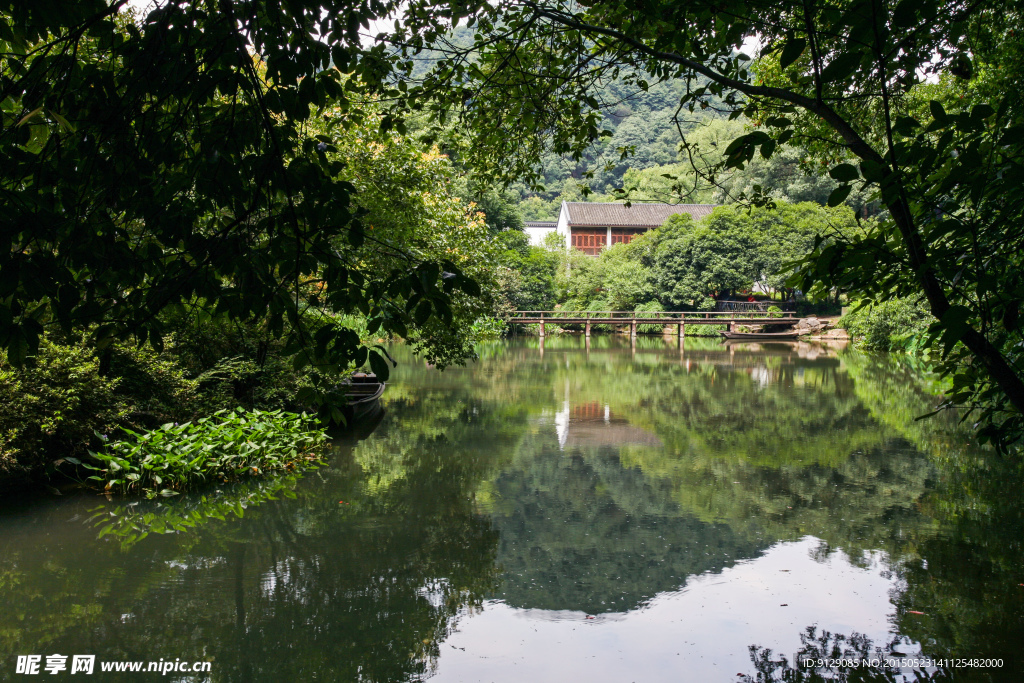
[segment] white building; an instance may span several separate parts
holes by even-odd
[[[555,232],[557,222],[553,221],[525,221],[525,226],[524,230],[528,237],[530,245],[543,246],[546,236],[551,233]]]
[[[563,237],[569,245],[591,255],[597,255],[606,246],[621,243],[629,243],[634,237],[647,231],[661,226],[671,216],[684,213],[692,216],[694,220],[699,220],[709,215],[718,205],[698,204],[634,203],[627,207],[624,203],[563,202],[561,208],[555,231]]]

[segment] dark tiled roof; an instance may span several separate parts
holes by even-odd
[[[634,203],[628,207],[621,203],[575,202],[566,202],[565,206],[568,212],[568,222],[570,226],[621,227],[660,227],[671,215],[689,213],[696,221],[709,215],[718,205],[702,204],[682,204],[674,205],[659,203]]]
[[[557,228],[557,221],[525,221],[525,227],[542,228]]]

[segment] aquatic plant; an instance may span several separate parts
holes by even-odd
[[[122,429],[129,439],[108,442],[104,451],[89,453],[99,464],[83,464],[95,472],[88,480],[99,484],[107,491],[123,493],[137,491],[150,495],[174,495],[176,491],[211,481],[225,481],[272,471],[306,468],[320,464],[320,451],[328,439],[314,417],[281,411],[239,410],[220,410],[209,417],[181,424],[167,423],[156,429],[143,433]]]

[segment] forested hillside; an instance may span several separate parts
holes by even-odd
[[[707,98],[707,108],[681,109],[688,81],[680,79],[640,85],[622,77],[600,82],[593,95],[601,110],[600,128],[608,132],[586,149],[579,160],[554,152],[549,143],[539,162],[539,188],[522,181],[513,182],[504,194],[508,203],[517,205],[524,220],[556,220],[561,201],[657,201],[675,203],[729,203],[754,197],[760,192],[781,200],[825,204],[830,193],[839,185],[820,164],[811,161],[800,147],[789,146],[767,159],[757,156],[744,169],[716,175],[713,183],[707,178],[699,179],[695,169],[705,172],[724,159],[727,146],[753,126],[746,117],[730,119],[722,102],[714,96]],[[474,151],[449,128],[445,149],[458,162],[471,166],[477,161],[471,157]],[[863,216],[876,214],[879,206],[868,202],[868,194],[854,190],[845,202]],[[489,214],[505,210],[493,195],[478,188],[468,192]],[[472,29],[458,27],[448,36],[452,45],[464,47],[472,44]],[[418,55],[412,75],[417,78],[436,65],[436,59],[428,54]],[[702,79],[690,79],[690,89],[706,85]]]

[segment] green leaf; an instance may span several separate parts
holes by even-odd
[[[59,114],[55,112],[50,112],[52,116],[56,119],[60,127],[66,132],[75,132],[75,127],[67,121],[64,117]]]
[[[785,45],[782,50],[780,58],[780,68],[785,69],[796,61],[806,48],[807,43],[806,39],[800,37],[796,37],[789,40]]]
[[[968,329],[968,321],[972,314],[971,310],[961,305],[954,305],[941,317],[941,325],[944,330],[943,339],[950,338],[957,342]]]
[[[840,82],[845,80],[859,68],[862,56],[859,52],[848,52],[840,55],[830,63],[822,70],[821,77],[823,81],[827,83]]]
[[[831,192],[828,198],[827,203],[829,207],[834,207],[842,204],[849,195],[852,189],[852,185],[841,185]]]
[[[898,116],[892,129],[897,133],[904,136],[911,136],[915,134],[916,129],[920,128],[921,126],[920,122],[915,118],[908,116]]]
[[[368,355],[369,361],[371,368],[381,382],[387,381],[390,374],[390,369],[387,362],[377,351],[371,350]]]
[[[884,178],[885,167],[881,164],[872,160],[863,160],[860,164],[861,173],[865,179],[871,182],[881,182]]]
[[[971,118],[985,119],[990,117],[996,113],[994,109],[989,104],[983,103],[972,108],[971,113]]]
[[[725,156],[732,156],[738,152],[748,143],[749,137],[748,135],[741,135],[733,140],[727,147],[725,151]]]
[[[416,308],[413,317],[415,323],[419,326],[424,325],[429,319],[432,313],[432,307],[428,301],[422,301]]]
[[[848,163],[843,163],[830,169],[829,174],[834,180],[845,183],[851,182],[856,180],[860,177],[857,168]]]
[[[40,106],[30,112],[21,118],[15,125],[18,127],[22,126],[42,112],[43,108],[44,107]]]
[[[481,295],[481,290],[479,284],[471,278],[463,276],[459,276],[457,283],[459,288],[468,295],[473,297],[477,297]]]

